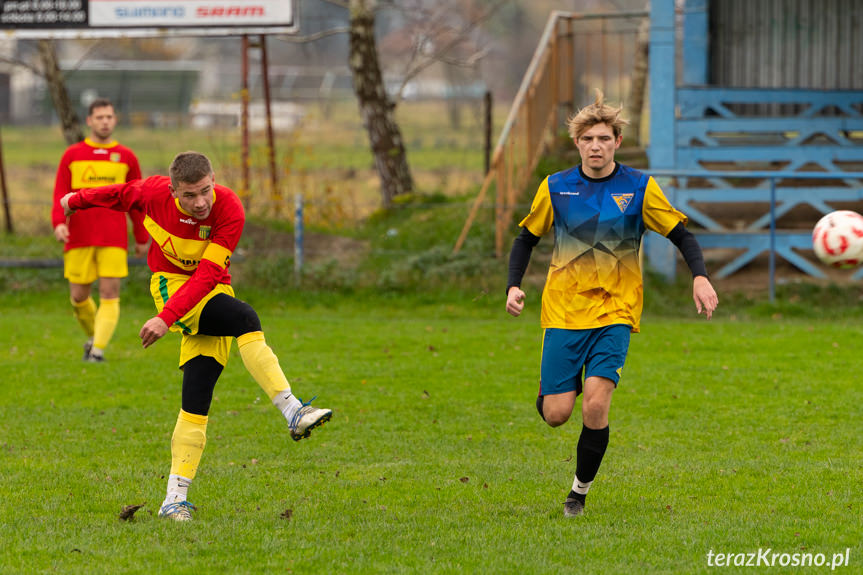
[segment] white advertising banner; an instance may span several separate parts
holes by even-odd
[[[277,25],[292,26],[294,16],[291,3],[283,0],[165,0],[153,1],[131,0],[89,0],[89,23],[91,27],[179,27],[268,26]]]
[[[168,35],[192,35],[293,34],[298,31],[296,0],[0,0],[0,30],[22,38],[70,38],[137,37]]]

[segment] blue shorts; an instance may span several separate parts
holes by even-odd
[[[578,395],[582,392],[583,378],[598,376],[611,380],[616,386],[620,378],[620,373],[624,365],[630,341],[631,327],[622,323],[592,329],[574,330],[551,328],[545,329],[542,353],[541,367],[540,396],[558,394],[573,391]]]

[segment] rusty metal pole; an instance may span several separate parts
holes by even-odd
[[[240,129],[241,127],[242,148],[241,152],[242,188],[241,198],[244,202],[247,209],[249,208],[250,200],[249,125],[249,63],[248,59],[249,45],[248,35],[242,35],[242,76]]]
[[[275,153],[275,144],[272,123],[270,87],[268,76],[268,60],[266,42],[266,36],[262,34],[260,37],[260,43],[263,87],[265,104],[266,125],[267,139],[267,148],[270,172],[271,188],[271,201],[276,218],[280,215],[282,199],[279,187],[278,176],[276,168]]]
[[[9,234],[13,234],[13,226],[6,183],[7,179],[6,180],[5,167],[3,162],[2,143],[2,136],[0,136],[0,190],[2,190],[2,195],[3,205],[6,223],[6,230]]]

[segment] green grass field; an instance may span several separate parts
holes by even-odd
[[[564,520],[561,508],[574,474],[579,417],[559,429],[547,428],[534,411],[541,341],[536,300],[519,320],[503,313],[503,297],[362,296],[245,293],[260,314],[269,340],[299,395],[335,410],[334,420],[299,443],[291,442],[283,419],[244,370],[236,351],[215,392],[204,459],[188,498],[200,507],[192,524],[176,524],[155,518],[170,464],[169,441],[179,407],[181,375],[176,369],[178,338],[172,335],[144,352],[135,334],[152,311],[141,289],[129,287],[107,365],[82,364],[79,354],[82,337],[68,310],[64,285],[59,281],[30,296],[18,289],[0,294],[0,358],[5,374],[0,389],[0,542],[0,573],[709,573],[707,553],[750,553],[769,548],[778,553],[845,554],[851,563],[836,572],[863,573],[861,403],[859,321],[738,315],[727,306],[710,322],[647,312],[642,333],[633,337],[629,358],[611,410],[611,444],[582,518]],[[117,519],[123,506],[144,503],[131,522]]]

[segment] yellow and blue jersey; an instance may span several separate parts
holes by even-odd
[[[543,236],[553,228],[555,241],[552,258],[542,298],[541,322],[542,328],[589,329],[615,324],[626,324],[638,332],[643,303],[643,284],[639,258],[641,239],[647,228],[665,236],[680,222],[686,223],[686,216],[671,205],[653,178],[628,166],[616,164],[614,172],[606,178],[594,179],[586,177],[578,166],[549,176],[540,184],[529,213],[519,224],[535,236]]]

